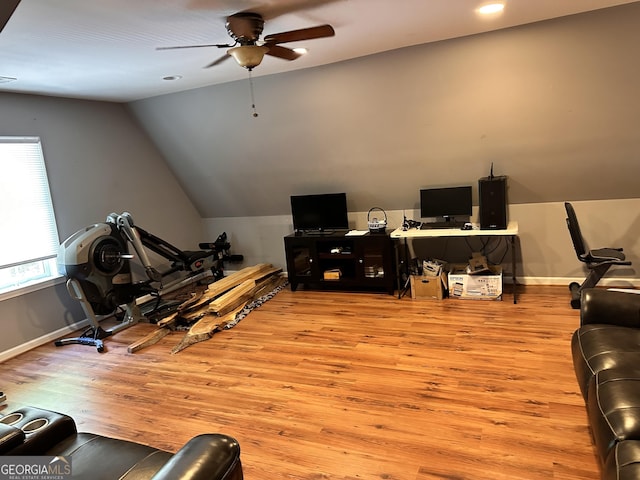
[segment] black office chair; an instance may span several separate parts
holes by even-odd
[[[589,271],[588,275],[581,285],[576,282],[572,282],[569,286],[571,293],[571,304],[572,308],[576,309],[580,308],[580,297],[583,289],[595,287],[598,282],[613,265],[631,265],[631,261],[626,261],[622,248],[602,248],[590,250],[587,247],[582,236],[580,228],[574,208],[568,201],[564,203],[567,215],[566,222],[574,247],[577,256],[580,261],[585,263]]]

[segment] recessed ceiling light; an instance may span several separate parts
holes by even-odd
[[[307,53],[308,53],[308,51],[307,49],[302,47],[298,47],[293,49],[295,52],[300,54],[303,55]]]
[[[181,75],[170,75],[172,76],[167,76],[163,77],[163,80],[168,81],[175,81],[183,78],[182,77]]]
[[[485,15],[498,13],[502,11],[504,8],[504,4],[502,3],[493,3],[489,4],[486,4],[478,8],[478,12]]]

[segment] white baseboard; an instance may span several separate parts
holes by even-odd
[[[84,320],[57,330],[52,332],[0,353],[0,363],[10,359],[37,347],[56,340],[64,336],[83,328],[87,327],[89,323],[87,319]]]
[[[568,289],[570,283],[575,282],[580,284],[584,281],[584,277],[580,278],[568,277],[517,277],[517,283],[524,285],[546,285],[550,286],[559,285],[566,285]],[[640,279],[635,278],[611,277],[605,277],[598,282],[598,286],[606,287],[629,288],[640,288]],[[511,283],[511,278],[509,277],[505,277],[506,283]]]

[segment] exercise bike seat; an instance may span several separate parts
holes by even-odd
[[[213,256],[216,253],[212,251],[181,251],[179,255],[180,259],[174,262],[173,265],[174,268],[178,268],[182,270],[197,270],[202,267],[203,264],[206,263],[205,260]]]
[[[622,248],[599,248],[588,251],[585,257],[585,261],[592,263],[610,262],[624,264],[629,266],[632,262],[627,261],[624,253]]]
[[[208,257],[214,252],[208,251],[184,251],[182,252],[186,262],[191,263],[196,260]]]

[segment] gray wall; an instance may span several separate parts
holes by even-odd
[[[140,226],[182,248],[196,248],[203,235],[202,223],[199,215],[154,146],[122,105],[15,94],[0,94],[0,131],[2,135],[33,136],[41,137],[61,242],[82,227],[103,221],[110,212],[129,211]],[[0,301],[0,318],[2,322],[2,334],[0,338],[0,359],[2,353],[58,331],[84,318],[77,302],[71,300],[63,284]]]
[[[366,211],[376,205],[388,210],[392,229],[401,225],[403,211],[416,219],[421,187],[470,184],[476,187],[478,178],[487,175],[493,161],[496,174],[508,175],[511,218],[521,224],[518,276],[522,282],[560,284],[584,277],[584,269],[575,257],[565,225],[564,200],[574,201],[585,235],[593,246],[623,246],[636,266],[611,272],[621,285],[639,284],[640,179],[640,97],[637,92],[640,68],[635,51],[640,42],[640,2],[618,7],[465,38],[409,48],[308,70],[254,78],[259,118],[251,118],[248,80],[144,100],[130,104],[131,110],[158,145],[203,216],[209,237],[227,229],[233,247],[246,256],[248,264],[265,260],[284,267],[283,236],[292,231],[289,202],[290,194],[347,191],[352,227],[366,229]],[[441,249],[417,248],[437,257]]]
[[[636,51],[640,41],[640,2],[613,8],[470,37],[398,50],[332,65],[254,79],[258,118],[251,117],[248,79],[130,103],[132,111],[157,144],[204,218],[287,215],[289,194],[347,191],[350,211],[357,212],[378,205],[391,210],[416,208],[420,187],[466,184],[477,185],[477,178],[487,175],[493,161],[496,174],[509,175],[509,199],[512,204],[639,197],[640,97],[637,93],[640,69]]]
[[[509,218],[517,222],[519,227],[516,255],[516,272],[518,283],[552,285],[567,285],[573,281],[582,282],[586,275],[585,265],[577,260],[565,222],[566,215],[563,202],[513,204],[509,208]],[[634,263],[631,267],[613,267],[600,284],[619,287],[640,287],[640,276],[637,269],[640,264],[640,198],[581,201],[571,201],[578,215],[583,235],[591,247],[623,247],[627,258]],[[245,263],[250,265],[260,262],[268,262],[285,268],[283,237],[293,231],[291,215],[275,216],[245,217],[222,217],[205,219],[206,235],[212,236],[220,230],[226,230],[233,247],[245,255]],[[482,251],[483,243],[487,238],[469,240],[455,239],[415,240],[412,245],[415,258],[435,258],[458,262],[465,262],[473,251]],[[510,253],[505,250],[505,241],[498,246],[494,238],[487,246],[486,251],[492,251],[489,260],[495,263],[502,263],[506,282],[510,281],[512,269]],[[386,210],[390,231],[401,226],[403,214],[416,219],[420,212],[412,210]],[[367,212],[349,212],[350,228],[367,230]],[[471,220],[477,221],[477,207]]]

